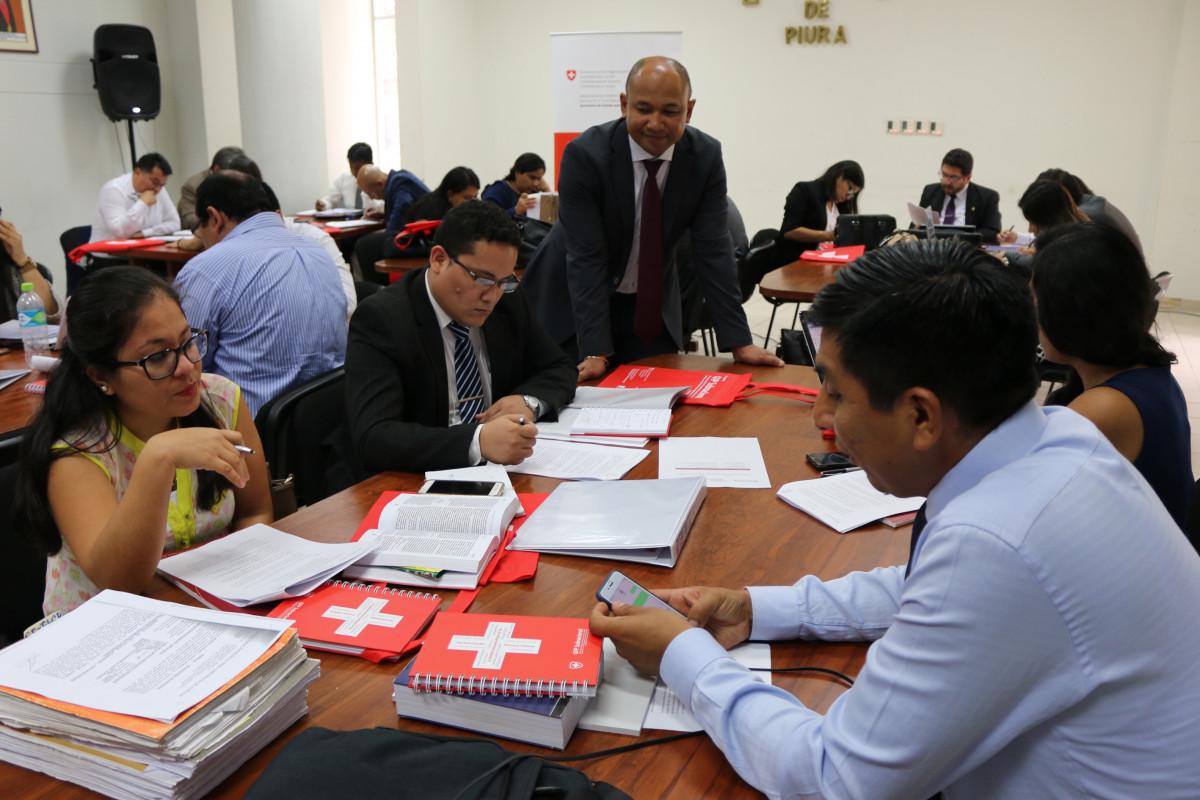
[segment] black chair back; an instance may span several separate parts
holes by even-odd
[[[25,431],[16,431],[0,436],[0,548],[4,555],[0,560],[0,645],[18,640],[26,628],[42,618],[42,602],[45,589],[46,557],[14,530],[13,518],[18,450]]]
[[[272,478],[283,478],[293,474],[297,505],[307,505],[324,498],[324,476],[331,459],[334,436],[345,417],[344,368],[338,367],[272,399],[259,410],[255,422],[263,442],[265,456],[270,465]]]
[[[71,294],[86,274],[85,268],[72,262],[68,254],[77,247],[87,243],[90,239],[91,233],[91,225],[85,225],[69,229],[60,235],[60,243],[65,259],[65,272],[67,279],[67,297]]]

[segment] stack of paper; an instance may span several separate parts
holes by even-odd
[[[306,712],[306,687],[319,676],[319,662],[307,659],[297,637],[284,621],[192,608],[113,591],[104,591],[71,613],[0,652],[0,759],[118,798],[143,800],[196,798],[208,792]]]
[[[308,593],[371,551],[375,545],[368,543],[326,544],[309,541],[262,524],[257,524],[185,551],[167,554],[160,560],[158,570],[187,593],[209,606],[220,610],[233,611],[255,604],[297,597]]]
[[[807,513],[841,534],[889,516],[919,509],[924,501],[922,497],[899,498],[875,489],[869,482],[865,471],[857,471],[785,484],[777,493],[781,499]]]

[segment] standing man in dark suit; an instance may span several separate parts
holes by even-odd
[[[924,187],[919,204],[922,208],[931,208],[940,214],[941,224],[973,225],[982,236],[983,244],[997,244],[997,236],[1002,226],[999,208],[999,196],[996,191],[971,182],[973,166],[973,156],[967,151],[956,148],[946,154],[941,165],[941,183],[930,184]]]
[[[753,344],[741,302],[732,248],[726,225],[726,178],[719,141],[687,125],[695,103],[687,70],[673,58],[649,57],[635,63],[620,97],[623,118],[588,129],[566,147],[561,160],[559,222],[528,267],[523,281],[538,317],[551,336],[578,360],[579,381],[600,377],[611,366],[651,355],[676,352],[683,348],[681,297],[673,250],[684,232],[691,229],[695,272],[711,309],[719,345],[743,363],[781,366],[780,359]]]
[[[349,452],[341,455],[355,481],[384,470],[419,471],[476,465],[486,460],[504,464],[518,464],[532,453],[539,419],[552,418],[574,396],[576,375],[573,364],[536,322],[514,274],[520,235],[512,218],[492,203],[469,201],[450,209],[438,229],[428,268],[406,272],[400,280],[360,303],[351,321],[345,366]]]

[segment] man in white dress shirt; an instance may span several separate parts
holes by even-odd
[[[335,178],[326,196],[316,201],[315,207],[318,211],[335,208],[362,209],[367,216],[382,216],[384,204],[382,200],[376,201],[361,191],[357,182],[357,176],[360,168],[373,163],[373,152],[371,146],[361,141],[351,146],[347,154],[349,170]]]
[[[91,242],[113,239],[146,238],[174,233],[180,229],[180,219],[174,204],[164,189],[173,169],[165,158],[157,153],[147,153],[137,160],[133,172],[110,180],[100,190],[92,225]]]

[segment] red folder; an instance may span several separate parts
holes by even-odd
[[[800,257],[801,261],[840,264],[848,264],[864,254],[866,245],[855,245],[821,250],[817,249],[804,251]]]
[[[615,370],[597,385],[608,388],[661,388],[677,386],[687,386],[691,387],[680,400],[679,403],[719,407],[730,407],[750,382],[753,376],[748,373],[707,372],[690,370],[682,370],[659,367],[625,365]]]

